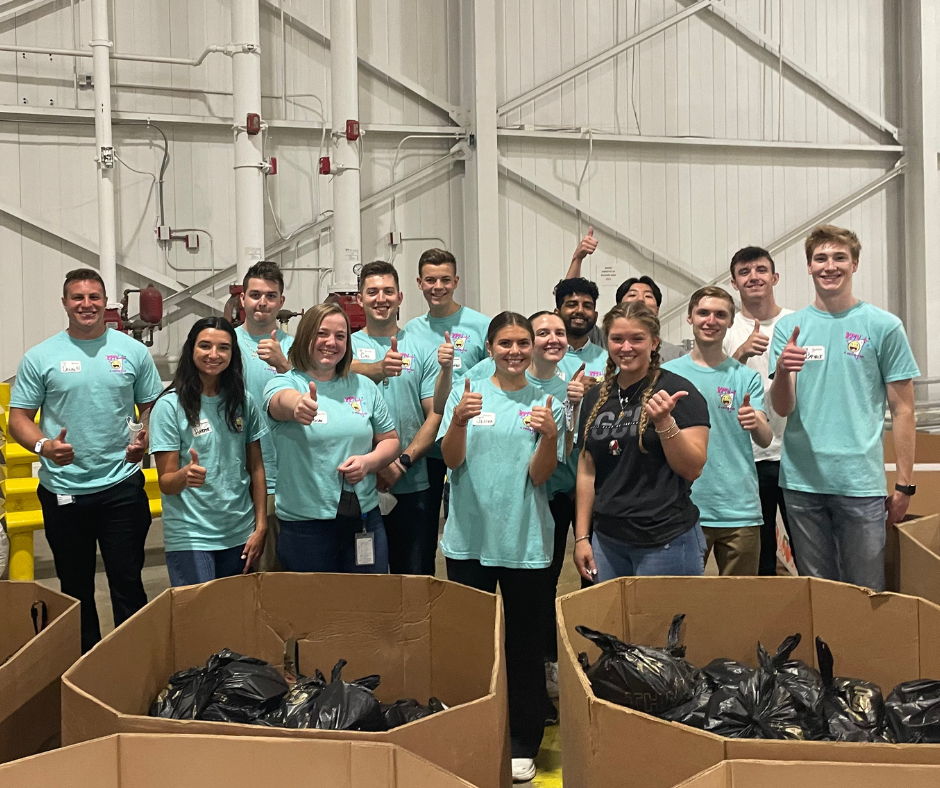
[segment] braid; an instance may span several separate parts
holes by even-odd
[[[586,422],[583,439],[582,454],[587,451],[587,436],[600,410],[608,400],[617,369],[616,365],[609,356],[605,368],[604,378],[599,393],[599,397]]]
[[[646,409],[647,405],[653,394],[656,385],[661,375],[661,359],[658,348],[652,350],[650,366],[647,375],[648,384],[643,393],[641,400],[641,413],[638,427],[639,441],[639,446],[641,453],[648,453],[643,443],[643,435],[648,424],[648,414]]]

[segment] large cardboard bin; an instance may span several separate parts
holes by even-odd
[[[116,733],[177,733],[387,742],[401,746],[481,788],[511,785],[502,610],[498,597],[452,583],[423,577],[276,573],[240,576],[164,592],[85,655],[63,678],[62,737],[66,745]],[[204,663],[211,654],[226,647],[283,668],[285,641],[298,639],[300,672],[310,674],[319,667],[326,675],[340,658],[348,660],[342,676],[348,680],[375,673],[382,677],[377,695],[384,703],[411,696],[425,703],[433,695],[452,708],[388,732],[377,733],[279,729],[237,724],[146,717],[151,702],[174,672]]]
[[[60,677],[79,657],[81,653],[79,603],[74,599],[33,582],[0,581],[0,763],[34,754],[43,747],[57,744],[60,730]],[[45,603],[48,617],[46,628],[36,635],[31,612],[33,604],[40,601]]]
[[[566,788],[592,788],[609,785],[640,788],[668,788],[723,760],[742,759],[940,764],[940,745],[905,745],[745,740],[725,738],[640,713],[596,698],[576,656],[585,651],[593,663],[600,651],[574,630],[578,624],[614,634],[627,642],[664,647],[670,622],[676,613],[686,613],[683,637],[689,661],[700,666],[722,656],[755,666],[758,641],[773,652],[786,636],[801,632],[803,640],[794,656],[815,665],[814,637],[820,636],[831,646],[837,675],[863,678],[879,683],[886,694],[899,682],[919,678],[940,678],[940,605],[900,594],[876,594],[855,586],[806,578],[649,578],[623,578],[557,599],[561,704],[562,762]]]
[[[332,788],[473,788],[469,783],[394,745],[364,742],[308,741],[293,742],[252,737],[238,738],[211,736],[180,737],[168,735],[121,734],[61,749],[0,767],[0,788],[194,788],[237,788],[321,786]]]
[[[940,514],[930,515],[897,524],[900,552],[899,590],[903,593],[921,597],[940,605]]]
[[[831,763],[740,760],[724,762],[682,783],[677,788],[922,788],[936,788],[940,783],[940,766]]]

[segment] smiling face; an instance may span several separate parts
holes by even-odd
[[[345,355],[348,341],[346,321],[343,316],[336,314],[330,314],[323,318],[316,335],[310,344],[310,356],[316,370],[323,371],[334,371]]]
[[[852,278],[858,267],[858,260],[852,260],[850,248],[844,244],[828,242],[816,247],[808,264],[808,272],[812,277],[816,291],[820,296],[831,297],[851,292]]]
[[[655,294],[650,286],[641,282],[635,282],[624,295],[621,302],[624,303],[634,301],[639,301],[645,304],[655,315],[659,315],[659,305],[657,304]]]
[[[104,289],[100,283],[94,280],[77,280],[69,283],[66,294],[62,302],[69,319],[69,327],[86,334],[103,326],[106,304]]]
[[[396,321],[398,309],[402,302],[403,296],[397,286],[393,275],[389,274],[369,276],[363,281],[361,291],[358,295],[359,302],[362,306],[370,323],[384,326]]]
[[[590,294],[574,293],[565,297],[557,311],[565,326],[569,337],[579,338],[588,334],[596,324],[597,316],[595,301]]]
[[[566,355],[568,344],[565,325],[559,315],[547,314],[536,318],[532,323],[535,335],[534,346],[534,355],[556,364]]]
[[[732,305],[724,298],[705,296],[693,307],[691,315],[686,318],[692,327],[695,340],[698,345],[720,345],[733,321]]]
[[[732,285],[741,295],[742,301],[746,303],[760,301],[771,295],[774,287],[779,282],[779,274],[774,272],[771,262],[767,258],[763,257],[756,260],[735,264]]]
[[[232,340],[229,332],[219,329],[209,328],[201,331],[197,336],[193,352],[193,361],[200,374],[207,377],[215,377],[219,375],[229,366],[232,356]]]
[[[277,282],[273,282],[259,277],[254,277],[248,280],[247,286],[240,297],[241,304],[245,311],[246,327],[250,333],[257,334],[263,332],[265,328],[273,324],[279,311],[285,303],[285,299]]]
[[[421,274],[418,279],[418,286],[430,307],[437,307],[448,306],[453,303],[455,291],[459,282],[459,278],[456,274],[454,266],[449,263],[445,263],[438,265],[426,264],[421,267]]]
[[[492,344],[487,341],[487,349],[494,359],[497,369],[512,374],[522,374],[530,366],[533,350],[533,341],[531,335],[524,327],[515,325],[508,325],[499,330]]]
[[[644,375],[649,369],[652,351],[659,347],[660,339],[654,339],[648,330],[638,321],[619,317],[612,322],[607,338],[609,356],[622,372],[626,372],[632,375]]]

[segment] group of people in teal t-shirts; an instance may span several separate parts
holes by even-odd
[[[361,266],[358,297],[367,323],[354,333],[344,309],[328,301],[305,311],[292,338],[277,326],[285,287],[278,265],[259,261],[245,276],[241,301],[245,320],[236,328],[219,316],[198,320],[188,333],[172,383],[162,394],[149,355],[135,342],[103,328],[104,285],[93,271],[70,272],[63,293],[70,329],[28,352],[19,369],[11,403],[11,433],[41,455],[40,498],[63,590],[88,599],[88,567],[76,570],[66,553],[102,547],[118,621],[140,606],[139,572],[149,517],[137,466],[149,440],[163,496],[164,543],[171,584],[186,585],[254,570],[434,574],[438,543],[451,580],[503,596],[514,779],[530,779],[558,680],[553,600],[573,527],[574,562],[585,584],[627,575],[701,575],[712,551],[721,574],[773,574],[776,570],[777,516],[781,515],[800,573],[884,588],[884,524],[904,517],[913,488],[913,378],[919,374],[900,320],[851,294],[861,246],[853,232],[825,224],[806,238],[805,253],[817,300],[799,313],[780,308],[773,297],[779,275],[767,250],[745,246],[731,260],[730,279],[742,305],[720,286],[701,287],[689,300],[687,318],[695,340],[690,353],[661,340],[658,315],[663,293],[647,275],[622,283],[616,303],[598,324],[598,287],[579,273],[598,243],[591,230],[576,250],[567,276],[555,287],[555,309],[524,316],[508,310],[491,319],[453,300],[459,281],[456,258],[444,249],[429,249],[419,258],[417,284],[429,307],[426,314],[398,326],[403,295],[396,267],[382,260]],[[887,496],[880,447],[886,403],[896,432],[898,487]],[[92,585],[92,609],[83,612],[83,648],[97,639]],[[68,516],[88,519],[84,543],[62,526]],[[76,412],[76,392],[96,391],[85,412]],[[443,533],[438,532],[446,479],[450,491]],[[148,427],[126,439],[135,417]]]

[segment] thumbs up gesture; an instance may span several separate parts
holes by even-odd
[[[310,425],[316,417],[318,409],[316,384],[310,380],[308,392],[303,393],[301,397],[296,401],[293,412],[293,419],[304,426]]]
[[[533,406],[530,417],[530,425],[535,432],[546,438],[557,438],[557,427],[552,410],[553,397],[549,395],[544,406]]]
[[[679,391],[671,395],[664,390],[660,390],[653,395],[647,404],[646,409],[650,418],[654,423],[657,430],[662,430],[674,421],[672,414],[677,402],[688,395],[688,391]]]
[[[445,331],[444,339],[444,343],[439,346],[438,351],[438,362],[441,367],[447,369],[452,369],[454,362],[454,346],[452,342],[451,336],[449,331]]]
[[[186,486],[196,488],[202,487],[205,483],[206,477],[206,468],[198,464],[199,457],[197,452],[193,447],[189,450],[191,459],[189,464],[184,467]]]
[[[590,226],[587,235],[582,239],[574,255],[574,257],[583,261],[586,256],[592,254],[597,249],[598,241],[594,236],[594,228]]]
[[[737,418],[741,427],[746,431],[752,432],[758,428],[759,424],[759,420],[757,416],[757,412],[750,403],[750,393],[746,393],[737,412]]]
[[[755,319],[753,331],[737,350],[733,356],[742,363],[753,357],[763,355],[768,349],[770,340],[767,336],[761,333],[759,320]]]
[[[65,466],[74,463],[74,451],[72,445],[66,442],[66,428],[63,428],[57,437],[43,444],[40,451],[41,456],[49,459],[58,466]]]
[[[802,370],[806,359],[806,350],[797,344],[800,331],[799,326],[795,327],[791,336],[783,350],[778,360],[776,370],[789,373],[792,372],[796,373]]]
[[[469,378],[465,377],[463,394],[455,409],[453,416],[453,420],[460,427],[464,427],[474,418],[478,416],[482,413],[482,393],[476,392],[471,392],[471,384]]]
[[[386,378],[401,376],[403,367],[403,359],[402,354],[398,352],[398,344],[397,337],[392,337],[390,349],[386,353],[382,361],[382,372]]]
[[[269,337],[258,342],[257,353],[258,358],[266,362],[273,367],[279,372],[286,372],[290,367],[289,363],[281,348],[280,344],[277,338],[277,331],[273,330]]]
[[[583,362],[567,386],[567,399],[573,405],[579,404],[583,399],[585,392],[584,375],[585,365]]]

